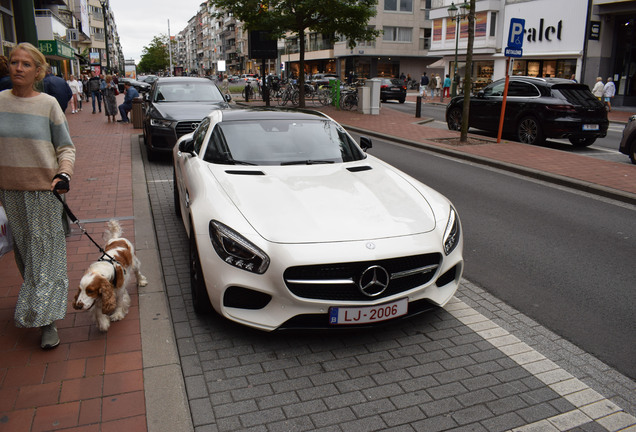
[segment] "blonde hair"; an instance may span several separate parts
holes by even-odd
[[[11,52],[9,56],[9,63],[13,55],[18,50],[23,50],[27,52],[33,60],[36,66],[36,67],[40,69],[35,78],[36,82],[42,80],[46,74],[47,70],[49,66],[44,55],[33,45],[27,42],[23,42],[14,47]]]

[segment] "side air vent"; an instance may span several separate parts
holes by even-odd
[[[265,173],[261,171],[247,170],[227,170],[225,171],[227,174],[234,175],[255,175],[253,176],[265,175]]]
[[[356,167],[352,167],[346,168],[351,172],[358,172],[370,170],[373,168],[369,166],[354,166]]]

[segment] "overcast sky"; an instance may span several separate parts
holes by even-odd
[[[125,59],[135,58],[135,62],[139,62],[144,46],[148,46],[154,37],[163,34],[168,35],[168,19],[170,23],[170,35],[174,36],[186,27],[188,20],[196,14],[200,5],[206,0],[109,0],[110,6],[113,12]]]

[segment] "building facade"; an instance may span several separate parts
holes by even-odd
[[[11,49],[20,42],[29,42],[39,47],[52,67],[53,73],[67,78],[72,74],[76,76],[91,69],[97,72],[116,72],[123,71],[123,56],[114,17],[107,0],[2,0],[0,4],[0,12],[2,16],[0,23],[0,43],[3,55],[8,55]]]

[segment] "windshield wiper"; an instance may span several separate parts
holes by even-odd
[[[238,160],[232,159],[228,159],[223,162],[223,163],[233,165],[250,165],[252,166],[257,165],[257,164],[245,161]]]
[[[293,161],[283,162],[282,161],[281,166],[290,165],[304,165],[323,164],[331,164],[335,162],[332,160],[299,160],[297,161]]]

